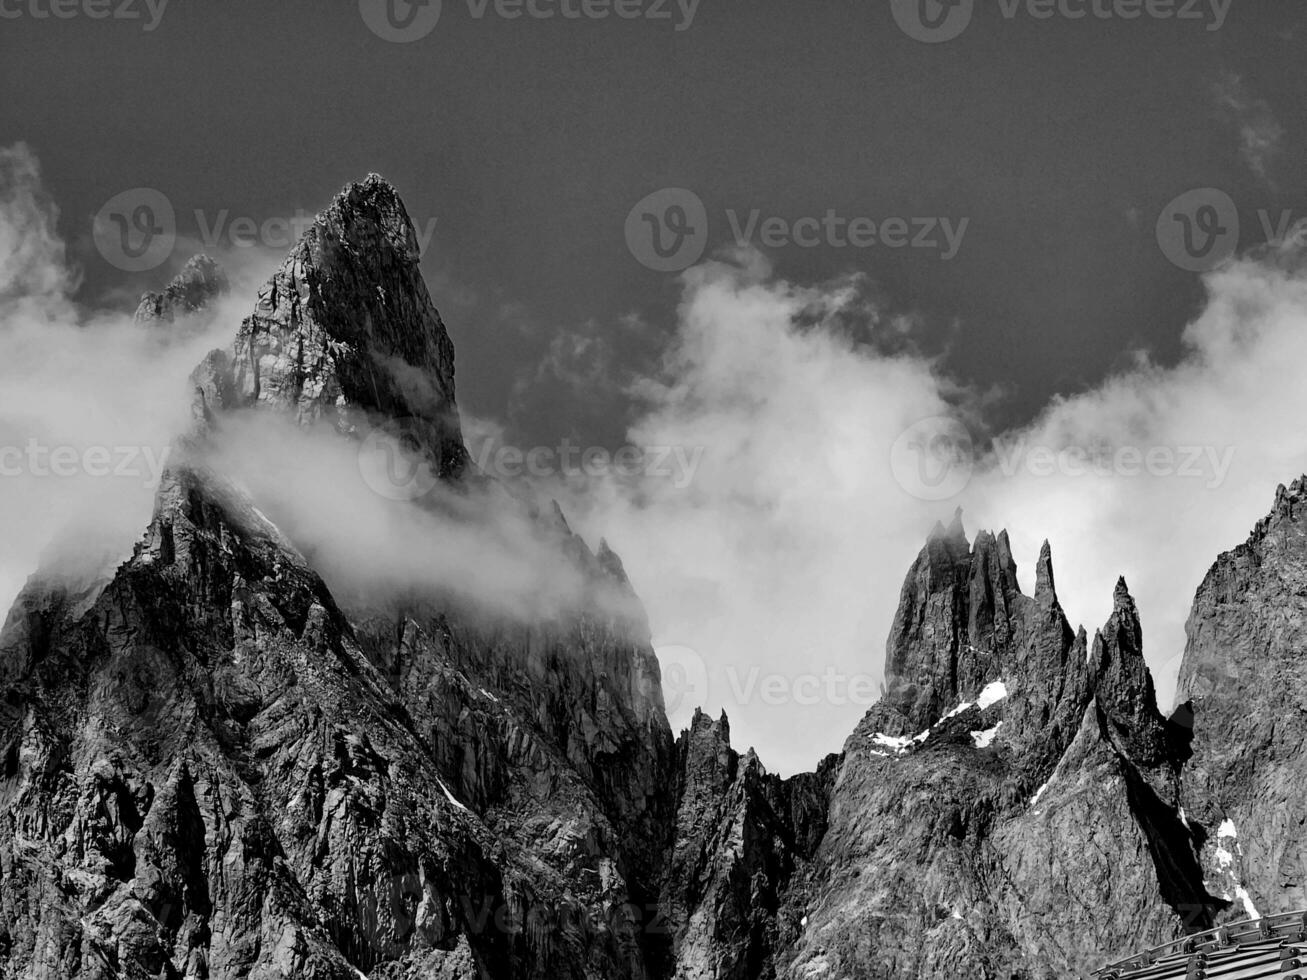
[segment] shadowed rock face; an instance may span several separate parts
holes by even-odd
[[[1045,544],[1030,597],[1022,593],[1006,533],[967,538],[960,519],[936,528],[906,576],[886,653],[886,694],[818,771],[782,780],[731,746],[728,720],[699,714],[677,741],[669,730],[647,624],[618,558],[604,543],[593,553],[555,507],[538,510],[474,470],[461,443],[451,343],[418,271],[415,235],[396,193],[378,177],[345,188],[263,289],[228,349],[211,353],[195,371],[195,415],[134,555],[94,588],[34,576],[0,631],[0,976],[30,978],[514,978],[990,980],[1078,975],[1135,950],[1246,913],[1306,905],[1301,819],[1307,568],[1303,482],[1284,490],[1246,545],[1219,560],[1197,595],[1181,681],[1189,704],[1168,722],[1157,710],[1139,613],[1122,581],[1109,620],[1092,639],[1065,620]],[[307,557],[205,458],[206,442],[235,410],[279,416],[353,440],[375,425],[398,425],[451,493],[482,491],[529,520],[584,585],[575,607],[513,621],[448,594],[334,595]],[[189,317],[226,287],[220,270],[201,258],[142,306],[144,323]]]
[[[1217,559],[1199,589],[1187,626],[1188,640],[1180,674],[1180,700],[1188,702],[1176,717],[1192,724],[1192,758],[1185,769],[1184,802],[1188,818],[1205,836],[1201,866],[1213,892],[1231,903],[1228,917],[1244,917],[1250,906],[1265,914],[1307,906],[1307,730],[1302,723],[1307,709],[1307,481],[1306,477],[1277,491],[1273,509],[1242,545]]]

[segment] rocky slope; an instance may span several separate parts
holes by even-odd
[[[1199,588],[1187,627],[1188,640],[1180,675],[1180,694],[1193,714],[1193,757],[1185,768],[1184,803],[1188,819],[1202,833],[1202,870],[1212,889],[1239,914],[1272,913],[1307,907],[1307,727],[1307,546],[1307,480],[1278,489],[1271,514],[1257,525],[1247,542],[1218,559]]]
[[[1118,586],[1114,614],[1089,647],[1084,632],[1073,633],[1058,603],[1049,548],[1040,557],[1035,596],[1021,594],[1006,535],[981,534],[970,547],[957,521],[949,529],[938,527],[907,577],[887,652],[887,693],[846,743],[817,860],[802,888],[806,926],[783,962],[786,976],[826,974],[872,978],[984,976],[1034,978],[1082,971],[1115,949],[1127,951],[1175,932],[1177,908],[1197,905],[1199,922],[1208,914],[1191,842],[1178,818],[1176,778],[1181,752],[1156,709],[1141,652],[1139,619],[1123,582]]]
[[[1083,974],[1116,957],[1257,910],[1305,906],[1302,729],[1307,484],[1284,489],[1247,544],[1218,560],[1196,598],[1181,681],[1188,701],[1169,721],[1158,712],[1138,609],[1121,581],[1110,618],[1092,639],[1062,614],[1049,547],[1038,558],[1033,596],[1022,593],[1007,536],[938,526],[907,574],[886,652],[886,695],[818,771],[783,780],[731,746],[729,720],[698,715],[677,740],[669,729],[647,624],[618,557],[603,544],[591,551],[556,509],[476,472],[462,443],[451,342],[420,276],[414,231],[394,190],[374,176],[344,189],[260,292],[253,311],[194,372],[195,408],[139,545],[109,580],[92,586],[38,573],[15,603],[0,640],[0,978],[92,978],[801,978],[1029,980]],[[508,613],[446,583],[378,583],[323,567],[317,550],[276,526],[212,451],[241,419],[351,445],[383,433],[388,449],[428,473],[439,492],[394,495],[394,513],[434,513],[474,502],[528,532],[575,588],[566,603]],[[143,297],[138,325],[171,330],[228,289],[220,269],[200,257],[164,292]]]
[[[386,622],[348,615],[299,551],[240,490],[204,464],[206,442],[234,412],[266,412],[352,437],[377,419],[403,419],[409,449],[452,485],[469,476],[454,401],[453,348],[420,279],[413,229],[391,187],[375,177],[349,188],[322,216],[263,291],[229,350],[213,352],[196,372],[196,425],[179,447],[143,541],[106,587],[75,595],[38,575],[16,603],[0,640],[0,674],[6,690],[0,740],[6,762],[0,789],[0,946],[4,975],[23,976],[643,976],[668,953],[641,926],[656,898],[670,818],[671,735],[664,717],[656,659],[630,621],[583,608],[549,622],[507,623],[424,596],[407,597],[413,611]],[[592,555],[564,526],[554,527],[560,551],[600,585],[629,589],[613,554]],[[194,266],[150,309],[172,310],[189,292]]]

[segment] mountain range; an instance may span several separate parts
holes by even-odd
[[[195,367],[193,410],[131,557],[94,578],[38,569],[8,614],[0,642],[0,978],[336,979],[426,978],[1025,980],[1084,975],[1141,949],[1231,922],[1307,907],[1307,725],[1307,479],[1275,490],[1270,512],[1242,546],[1216,560],[1193,601],[1176,710],[1162,714],[1146,662],[1142,619],[1125,581],[1117,582],[1111,617],[1092,635],[1069,624],[1058,599],[1050,547],[1038,557],[1033,596],[1022,593],[1007,534],[937,525],[907,572],[886,649],[884,697],[816,771],[782,779],[732,745],[728,718],[698,714],[679,735],[669,727],[649,626],[617,554],[579,538],[560,509],[478,471],[466,451],[456,398],[454,348],[419,271],[417,236],[396,190],[375,174],[341,192],[262,288],[230,344]],[[392,431],[439,491],[392,503],[447,520],[472,502],[528,530],[573,584],[565,601],[513,615],[464,590],[344,575],[266,511],[211,450],[249,422],[288,425],[347,446]],[[231,285],[212,261],[197,257],[164,292],[144,296],[136,318],[142,329],[175,331]]]

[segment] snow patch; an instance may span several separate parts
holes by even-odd
[[[1248,916],[1253,919],[1260,919],[1261,915],[1255,906],[1245,888],[1241,884],[1236,890],[1235,895],[1241,901]]]
[[[449,802],[460,810],[468,811],[467,807],[456,799],[447,787],[442,780],[437,779],[438,784]]]
[[[983,711],[1007,697],[1008,693],[1005,683],[1000,680],[988,684],[982,691],[976,705]]]
[[[1230,838],[1237,839],[1238,835],[1236,826],[1233,821],[1227,818],[1221,824],[1218,828],[1216,836],[1219,838]]]
[[[992,744],[1003,724],[1001,720],[997,725],[990,729],[982,731],[975,731],[971,733],[972,738],[974,743],[977,748],[987,748]]]
[[[903,752],[915,739],[906,736],[902,737],[889,736],[882,733],[877,733],[871,736],[872,740],[878,745],[892,750],[895,752]]]
[[[498,703],[500,699],[486,689],[480,688],[480,693],[493,702]]]
[[[1053,780],[1053,776],[1051,776],[1044,784],[1039,787],[1031,799],[1030,804],[1032,808],[1037,805],[1039,801]],[[1037,816],[1039,811],[1035,811]],[[1057,774],[1055,770],[1054,776]]]

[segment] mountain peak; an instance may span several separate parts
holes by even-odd
[[[231,291],[229,279],[220,264],[207,255],[199,254],[190,258],[162,293],[148,292],[142,295],[134,320],[139,325],[171,324],[180,316],[197,313],[214,299]]]
[[[1167,749],[1164,721],[1157,706],[1154,682],[1144,658],[1142,626],[1137,608],[1122,576],[1114,589],[1114,611],[1094,639],[1093,658],[1097,670],[1096,697],[1117,735],[1137,762],[1147,765],[1155,764],[1165,757]]]
[[[261,406],[293,415],[301,425],[325,422],[344,432],[364,432],[378,424],[400,423],[404,437],[444,476],[460,475],[468,463],[455,399],[454,348],[420,273],[417,236],[399,195],[389,183],[375,174],[345,187],[306,232],[271,279],[261,289],[253,313],[243,321],[223,372],[208,371],[198,382],[203,399],[237,407]]]
[[[1040,599],[1056,599],[1055,579],[1051,553],[1051,543],[1046,539],[1042,545],[1036,567],[1036,577],[1035,598]]]

